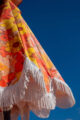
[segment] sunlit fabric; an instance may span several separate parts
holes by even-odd
[[[63,108],[65,108],[72,107],[75,103],[75,101],[72,93],[70,88],[69,87],[65,82],[56,68],[42,47],[31,30],[22,17],[21,14],[20,10],[18,9],[16,5],[18,5],[21,1],[17,3],[13,0],[12,1],[6,0],[6,2],[0,6],[0,105],[1,111],[11,109],[11,119],[13,120],[17,119],[18,115],[21,114],[21,118],[23,119],[24,117],[29,119],[29,110],[31,110],[39,117],[45,118],[49,116],[50,110],[55,109],[56,106]]]

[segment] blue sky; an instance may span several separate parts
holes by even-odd
[[[64,110],[62,109],[57,108],[53,111],[51,111],[50,117],[47,119],[45,120],[80,120],[80,1],[78,0],[35,0],[23,0],[23,2],[20,6],[21,12],[22,10],[22,15],[30,27],[49,56],[61,74],[67,83],[71,88],[74,94],[76,101],[76,105],[72,108]],[[42,120],[39,118],[37,118],[31,111],[30,116],[30,120]]]

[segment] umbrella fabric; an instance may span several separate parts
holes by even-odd
[[[14,4],[18,6],[22,1],[23,0],[11,0]]]
[[[72,107],[75,103],[75,101],[71,90],[68,85],[67,85],[54,65],[47,54],[46,53],[33,33],[27,24],[22,17],[20,11],[15,4],[14,0],[12,2],[8,0],[6,0],[6,2],[0,6],[0,106],[1,110],[5,110],[12,109],[12,111],[18,111],[17,113],[15,112],[11,112],[13,113],[18,115],[15,116],[18,116],[19,112],[19,109],[22,110],[24,115],[26,110],[25,106],[27,107],[28,104],[29,109],[33,111],[37,116],[42,117],[48,117],[50,110],[55,108],[56,104],[58,107],[65,108]],[[66,104],[65,102],[66,99]]]

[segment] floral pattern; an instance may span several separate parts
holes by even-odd
[[[44,76],[44,79],[47,90],[49,93],[49,88],[50,78],[56,77],[63,81],[64,81],[63,79],[53,64],[36,38],[28,26],[25,22],[22,17],[19,9],[10,1],[6,1],[4,5],[1,6],[2,12],[0,16],[0,85],[1,87],[5,87],[13,84],[14,83],[16,84],[20,78],[21,73],[22,71],[25,58],[24,55],[27,57],[40,69]]]
[[[7,110],[11,109],[12,112],[15,106],[15,104],[18,109],[19,114],[23,113],[22,117],[23,116],[25,115],[24,109],[28,106],[30,110],[32,110],[37,116],[46,118],[49,114],[50,110],[55,109],[56,105],[61,108],[67,108],[71,107],[75,104],[75,100],[71,90],[68,85],[67,85],[58,71],[41,45],[27,24],[24,20],[21,15],[21,11],[18,9],[16,5],[20,5],[19,4],[21,0],[6,0],[4,4],[0,5],[0,110],[1,112],[6,109]],[[18,117],[18,115],[16,115],[16,109],[14,115],[14,116]],[[10,113],[13,114],[13,112]]]

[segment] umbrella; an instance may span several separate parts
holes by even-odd
[[[67,108],[71,107],[75,104],[75,100],[71,90],[67,84],[65,82],[49,57],[42,47],[37,39],[27,24],[24,20],[21,15],[21,11],[18,9],[17,4],[18,6],[20,2],[21,4],[21,0],[15,0],[9,1],[11,0],[7,0],[3,3],[5,4],[0,5],[0,105],[1,111],[6,111],[11,110],[11,119],[17,119],[18,115],[21,114],[21,119],[25,118],[29,119],[29,111],[32,110],[38,117],[45,118],[49,116],[50,110],[54,110],[56,106],[63,108]]]

